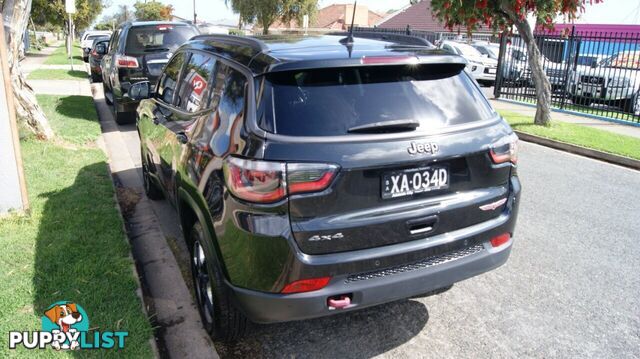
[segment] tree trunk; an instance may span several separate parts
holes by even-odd
[[[14,96],[14,101],[16,108],[16,112],[18,119],[22,126],[28,128],[38,137],[46,140],[51,139],[54,135],[46,117],[38,104],[33,90],[26,82],[25,77],[20,67],[19,56],[19,51],[28,22],[32,4],[32,0],[4,0],[2,6],[2,11],[5,28],[5,34],[7,46],[8,60]]]
[[[541,54],[535,41],[532,30],[526,19],[522,20],[516,17],[514,23],[522,39],[525,43],[527,47],[528,59],[535,88],[536,93],[537,105],[534,123],[538,125],[549,126],[551,118],[550,110],[551,100],[551,86],[547,76],[542,65],[542,61]]]

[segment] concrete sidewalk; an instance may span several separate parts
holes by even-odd
[[[33,89],[36,94],[65,95],[92,96],[91,86],[88,80],[27,80],[28,83]]]
[[[628,125],[582,116],[560,112],[552,111],[552,120],[571,123],[599,129],[618,134],[640,138],[640,127]],[[490,99],[492,106],[499,111],[507,111],[533,117],[535,116],[536,108],[531,106],[524,105],[502,100]]]

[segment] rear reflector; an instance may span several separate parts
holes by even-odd
[[[504,233],[495,237],[490,240],[492,247],[498,247],[506,243],[510,240],[511,236],[510,233]]]
[[[330,281],[331,277],[321,277],[319,278],[315,278],[299,280],[288,284],[282,289],[281,293],[286,294],[296,293],[307,292],[318,290],[325,287]]]

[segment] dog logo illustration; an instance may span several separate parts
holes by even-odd
[[[9,330],[9,349],[15,349],[20,346],[29,349],[43,349],[52,348],[56,350],[101,349],[124,349],[126,339],[129,335],[129,331],[95,330],[98,328],[89,331],[89,318],[85,310],[75,302],[69,301],[58,301],[45,309],[41,317],[42,329],[34,331],[20,330]]]
[[[87,332],[89,328],[89,320],[87,315],[83,308],[75,303],[71,302],[61,301],[53,304],[45,311],[42,320],[42,325],[43,331],[47,331],[54,334],[59,333],[63,333],[65,341],[53,341],[50,346],[57,350],[66,349],[76,350],[80,348],[79,337],[81,332]]]

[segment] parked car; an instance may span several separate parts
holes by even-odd
[[[175,50],[186,41],[199,33],[196,27],[188,23],[180,22],[128,22],[121,25],[114,33],[102,61],[103,85],[107,103],[113,104],[116,122],[121,124],[133,121],[138,102],[126,95],[132,83],[143,81],[150,81],[153,85],[161,73],[163,68]]]
[[[466,69],[480,84],[492,85],[495,83],[497,70],[497,61],[486,56],[485,56],[472,46],[465,43],[450,41],[444,41],[438,46],[447,52],[464,57],[468,62]]]
[[[618,107],[624,111],[640,117],[640,51],[628,51],[619,53],[605,60],[593,67],[584,67],[577,71],[572,83],[570,93],[574,103],[581,105],[588,106],[593,103],[599,103]]]
[[[504,84],[520,85],[526,83],[530,80],[530,72],[527,67],[527,64],[515,59],[509,46],[508,45],[504,60],[505,65],[502,66],[502,75]],[[500,46],[499,44],[482,41],[472,43],[472,46],[478,50],[482,54],[491,59],[498,61]]]
[[[133,84],[128,95],[141,101],[137,112],[145,193],[152,199],[166,198],[175,205],[190,254],[195,295],[205,328],[217,339],[230,340],[242,334],[248,320],[265,323],[307,319],[347,312],[434,291],[503,265],[511,250],[521,188],[517,173],[517,138],[507,123],[496,113],[466,70],[466,60],[426,45],[415,46],[416,38],[380,35],[378,39],[357,37],[352,41],[336,35],[245,37],[203,34],[177,49],[161,75],[154,92],[149,81]]]
[[[100,39],[95,40],[89,55],[90,77],[92,82],[102,82],[102,75],[101,62],[104,55],[108,46],[110,39],[102,39],[98,38]]]
[[[83,58],[84,62],[88,62],[89,54],[92,48],[93,41],[99,38],[104,38],[104,37],[108,38],[112,35],[111,31],[95,31],[87,31],[82,35],[80,43],[81,47],[83,51]]]

